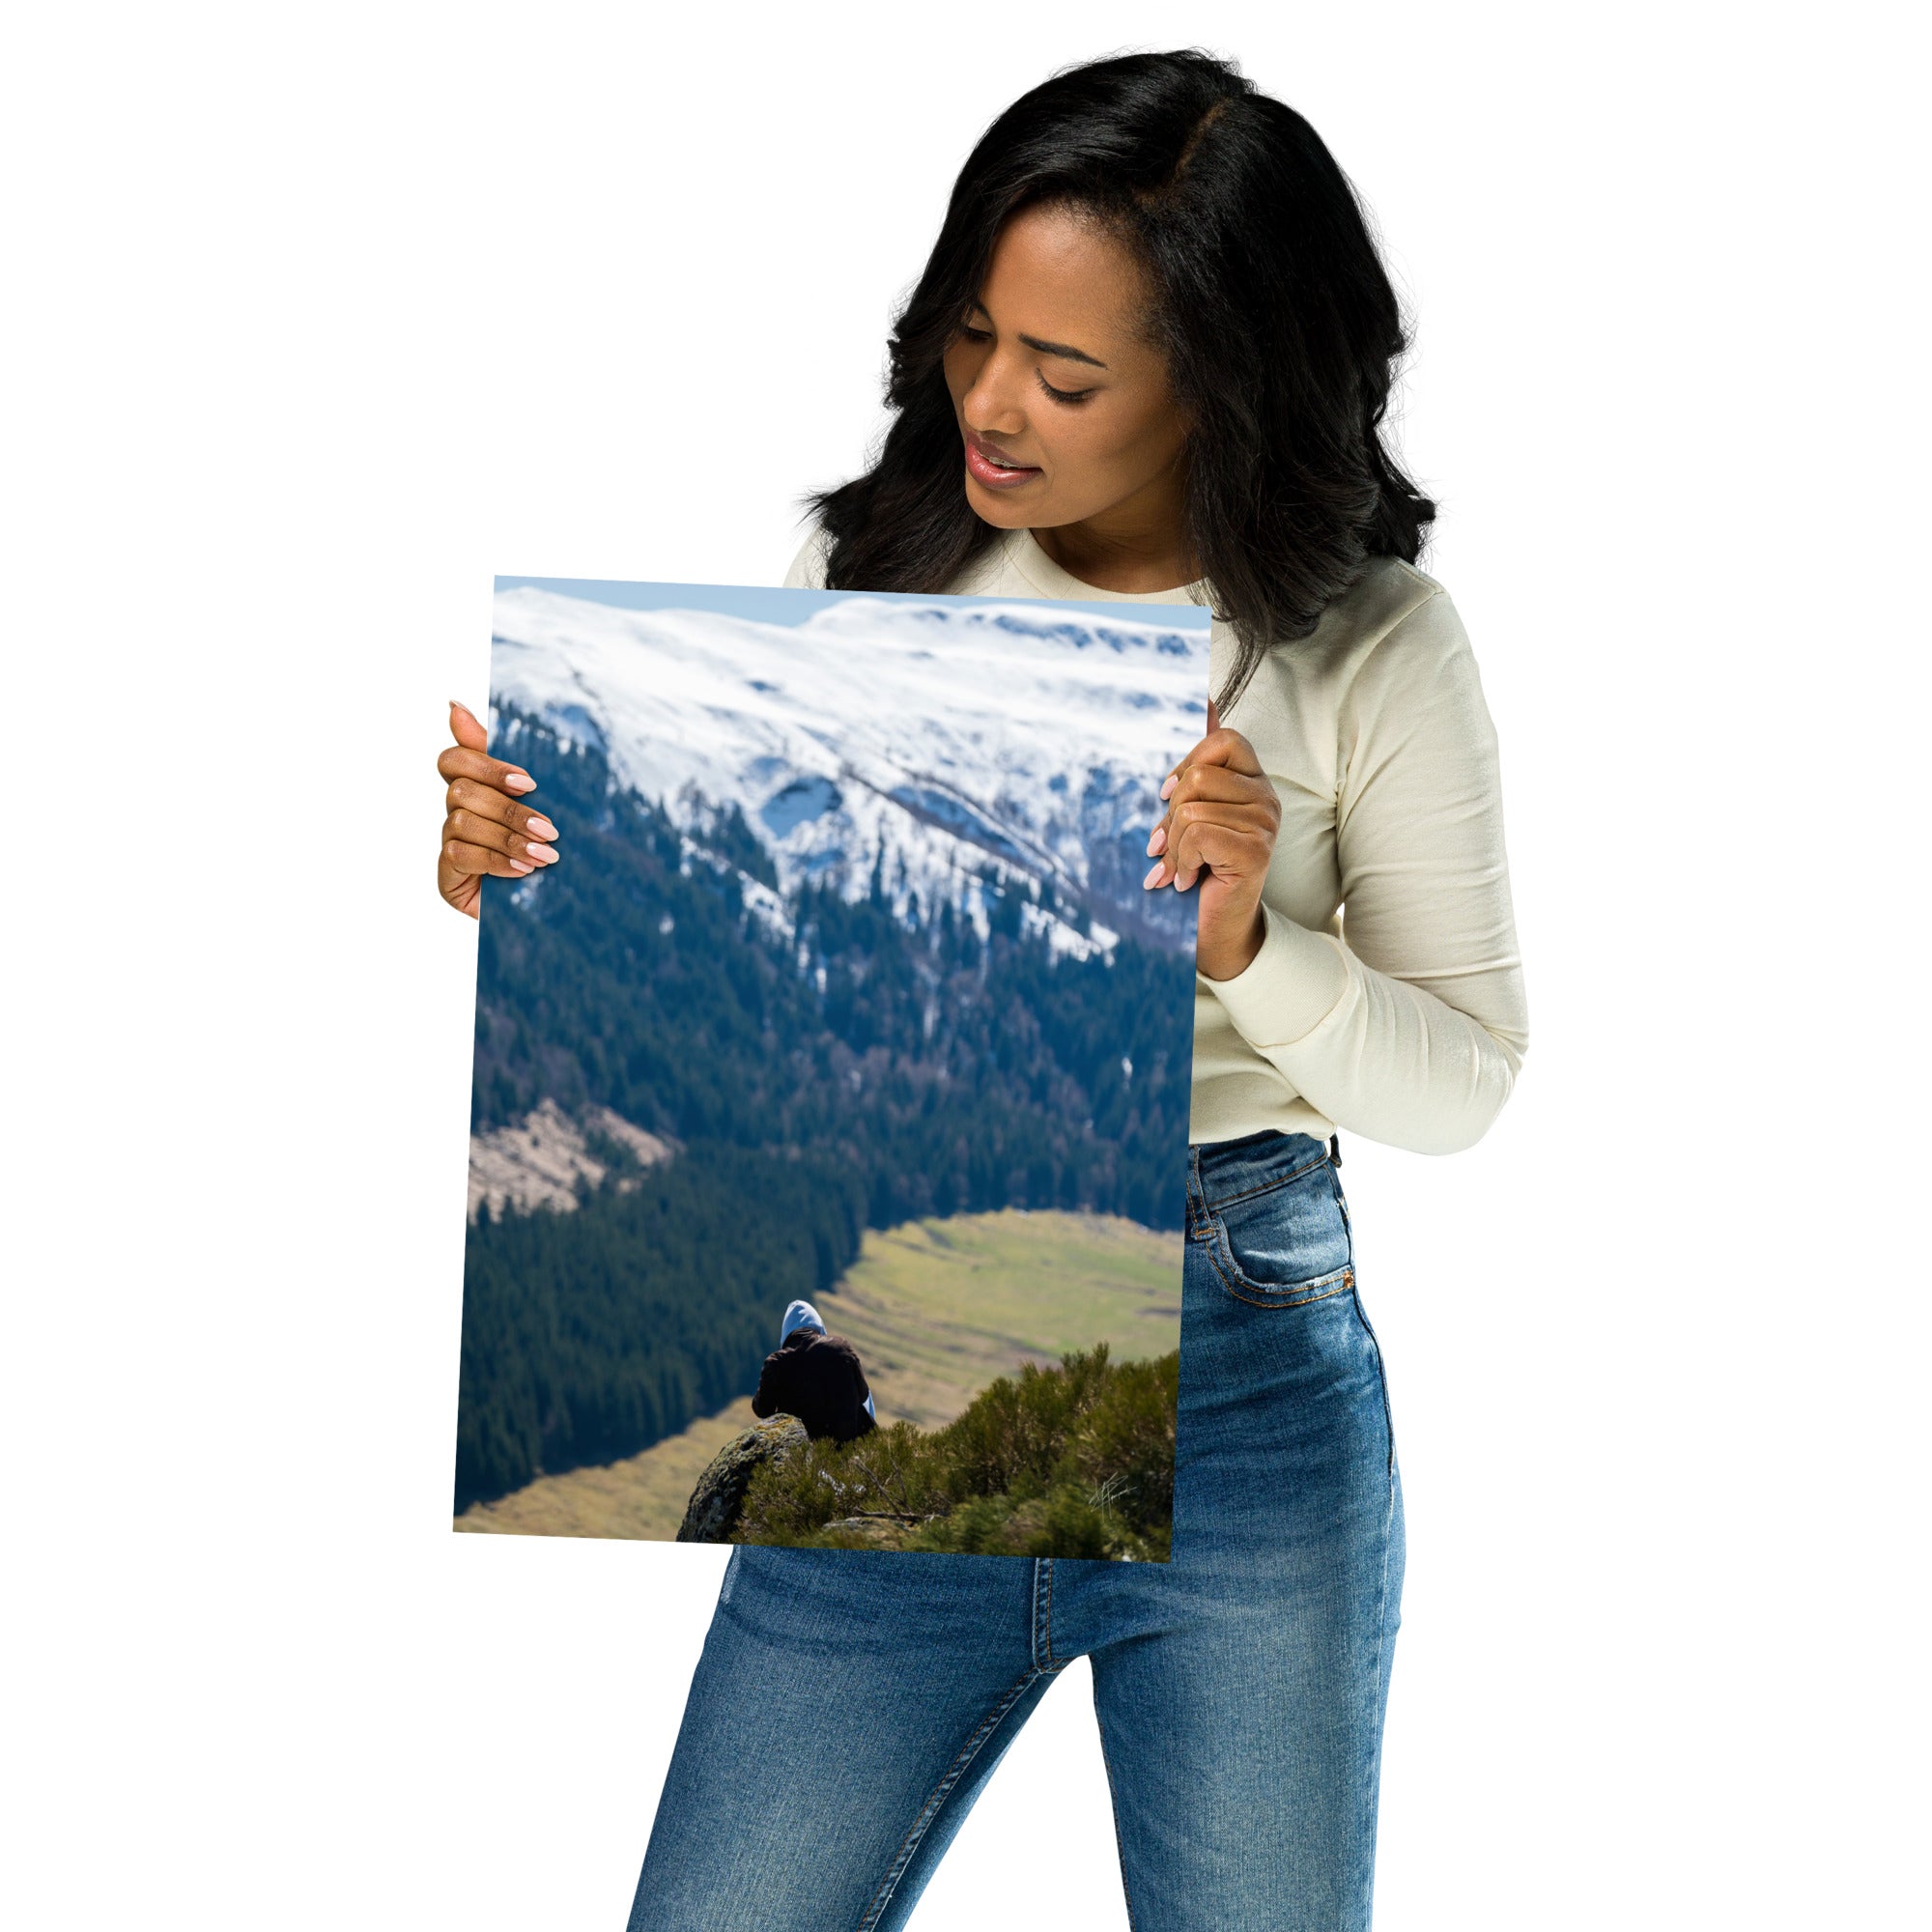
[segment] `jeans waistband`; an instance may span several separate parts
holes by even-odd
[[[1334,1145],[1306,1134],[1266,1131],[1236,1140],[1197,1144],[1190,1148],[1189,1193],[1193,1201],[1211,1207],[1288,1179],[1331,1159],[1339,1166],[1339,1153]]]

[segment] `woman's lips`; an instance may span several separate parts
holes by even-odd
[[[970,474],[986,487],[996,489],[1013,488],[1026,483],[1042,473],[1037,466],[1015,466],[989,445],[983,443],[970,434],[965,434],[964,439],[966,464]]]

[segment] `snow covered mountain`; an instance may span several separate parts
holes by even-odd
[[[525,585],[496,597],[491,697],[540,718],[568,741],[597,744],[618,779],[699,833],[715,809],[734,803],[774,861],[784,896],[806,880],[833,883],[849,898],[868,891],[877,868],[895,906],[952,904],[983,925],[980,878],[1040,882],[1043,901],[1077,908],[1068,918],[1028,908],[1058,944],[1084,953],[1126,928],[1170,950],[1192,950],[1192,897],[1142,893],[1146,841],[1158,816],[1160,780],[1204,729],[1208,679],[1207,611],[1178,611],[1173,624],[1117,619],[1055,606],[905,603],[854,595],[788,627],[708,611],[626,611]]]

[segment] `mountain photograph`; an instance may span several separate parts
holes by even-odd
[[[1141,891],[1161,780],[1205,729],[1208,612],[1192,608],[500,581],[493,611],[491,750],[536,780],[532,801],[559,829],[559,864],[486,892],[480,925],[454,1509],[458,1530],[1164,1559],[1169,1523],[1194,981],[1192,899]]]

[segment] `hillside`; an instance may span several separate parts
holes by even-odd
[[[857,899],[881,870],[895,913],[911,900],[969,911],[978,876],[1037,888],[1055,945],[1083,955],[1117,929],[1191,953],[1194,917],[1186,898],[1139,891],[1161,776],[1203,731],[1208,677],[1208,611],[1193,608],[1136,613],[1009,604],[953,604],[850,596],[793,624],[762,622],[704,610],[624,611],[526,585],[495,598],[492,701],[606,757],[616,783],[668,811],[681,831],[701,838],[723,810],[740,818],[758,856],[749,868],[772,891],[765,906],[777,922],[805,883]],[[1070,901],[1081,911],[1065,918],[1050,908]],[[1094,936],[1087,914],[1111,930]]]
[[[553,1099],[546,1098],[525,1119],[470,1138],[469,1219],[474,1223],[485,1207],[494,1217],[544,1208],[572,1212],[579,1205],[579,1187],[593,1191],[608,1179],[624,1188],[629,1170],[658,1164],[673,1156],[674,1146],[636,1128],[609,1108],[588,1110],[582,1123],[569,1119]],[[592,1151],[592,1140],[618,1148],[617,1161],[603,1162]],[[627,1172],[613,1176],[612,1169],[619,1161]]]
[[[917,1222],[865,1234],[860,1256],[834,1290],[814,1297],[830,1327],[853,1340],[867,1363],[881,1425],[902,1420],[930,1431],[952,1420],[988,1381],[1028,1360],[1042,1365],[1105,1341],[1117,1360],[1153,1358],[1178,1346],[1181,1236],[1113,1217],[1056,1211],[1004,1211]],[[668,1539],[674,1534],[693,1484],[714,1453],[752,1421],[749,1401],[742,1398],[638,1456],[538,1480],[495,1502],[476,1504],[454,1520],[461,1531]]]

